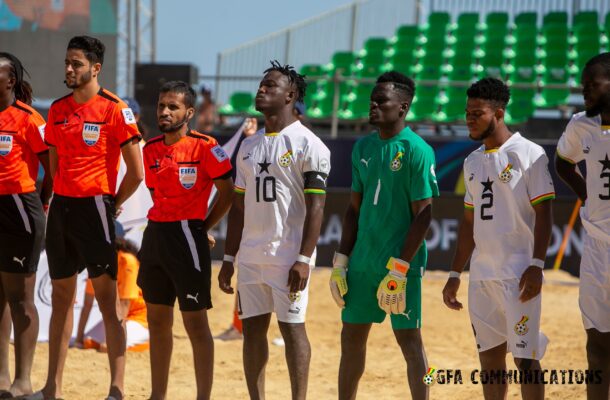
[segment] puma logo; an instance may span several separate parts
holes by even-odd
[[[471,173],[469,179],[469,181],[473,181],[474,177],[474,173]]]
[[[186,297],[188,299],[194,300],[198,305],[198,297],[199,293],[196,293],[194,296],[190,294],[187,294]]]
[[[326,179],[320,176],[321,175],[316,175],[316,178],[321,181],[325,184],[326,184]]]
[[[403,311],[402,315],[406,317],[409,321],[410,319],[410,314],[412,310],[410,308],[405,314]]]
[[[590,146],[588,146],[583,149],[583,153],[588,154],[590,151]]]
[[[13,262],[14,261],[20,264],[22,268],[23,266],[24,268],[24,262],[26,258],[27,257],[22,257],[24,258],[20,259],[14,256],[13,258]]]
[[[360,160],[368,169],[368,164],[371,159],[371,157],[369,157],[369,158],[365,160],[366,159],[362,159]]]

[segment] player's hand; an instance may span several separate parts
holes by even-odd
[[[256,133],[258,127],[258,123],[256,118],[247,118],[245,121],[244,129],[243,130],[243,134],[246,136],[250,136]]]
[[[115,211],[114,219],[115,217],[115,219],[119,217],[123,211],[123,207],[117,207]]]
[[[459,311],[463,308],[462,303],[457,300],[457,293],[460,286],[460,278],[449,278],[446,283],[443,289],[442,293],[444,302],[447,307],[451,309]]]
[[[522,276],[519,284],[520,292],[519,301],[524,302],[529,301],[539,295],[541,291],[543,279],[543,273],[542,269],[536,266],[529,266],[525,271]]]
[[[377,295],[379,307],[389,314],[403,314],[406,308],[406,277],[409,267],[409,263],[398,258],[390,257],[386,267],[390,271],[378,286]]]
[[[232,262],[223,261],[218,277],[220,289],[224,292],[228,294],[233,294],[234,290],[231,284],[231,279],[234,273],[234,266]]]
[[[290,289],[290,293],[295,293],[304,290],[307,284],[308,278],[309,278],[310,268],[309,264],[303,262],[297,261],[293,265],[289,271],[287,285]]]
[[[207,235],[208,243],[210,249],[214,248],[216,241],[214,236],[208,233]]]
[[[334,300],[340,308],[345,308],[345,302],[343,298],[348,290],[346,276],[346,269],[348,261],[348,257],[341,253],[335,252],[333,259],[333,267],[329,283],[332,296]]]

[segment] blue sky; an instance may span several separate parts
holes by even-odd
[[[164,0],[157,2],[157,62],[170,63],[192,63],[198,66],[200,75],[211,75],[215,73],[217,53],[225,49],[234,47],[261,36],[290,26],[303,20],[352,2],[351,0],[226,0],[219,1],[213,0]]]

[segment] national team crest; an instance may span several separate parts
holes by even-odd
[[[512,167],[513,167],[511,163],[509,163],[499,175],[499,179],[504,183],[508,183],[512,178]]]
[[[278,160],[279,165],[283,167],[289,167],[292,161],[292,153],[289,149],[288,151],[279,157]]]
[[[191,189],[195,185],[197,178],[197,167],[179,167],[179,180],[182,186],[186,189]]]
[[[98,141],[100,136],[101,130],[101,125],[97,124],[89,123],[84,123],[83,128],[82,134],[83,140],[88,146],[94,146]]]
[[[519,322],[516,323],[514,327],[514,331],[517,335],[522,336],[526,335],[528,333],[529,329],[526,323],[529,319],[528,315],[524,315]]]
[[[297,292],[290,292],[288,295],[288,297],[291,303],[293,303],[298,302],[301,298],[301,292],[299,291]]]
[[[11,151],[13,146],[13,136],[11,135],[0,135],[0,156],[4,156],[8,155]]]
[[[390,165],[390,169],[393,171],[397,171],[401,169],[402,165],[402,158],[404,154],[402,151],[398,151],[392,160]]]

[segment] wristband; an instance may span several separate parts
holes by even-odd
[[[530,266],[535,266],[541,269],[544,269],[544,264],[546,263],[542,260],[537,258],[532,258],[531,263],[530,261]]]
[[[333,267],[335,267],[346,268],[349,258],[344,254],[337,252],[335,252],[333,258]]]
[[[301,254],[299,254],[296,259],[297,262],[301,262],[304,263],[309,264],[311,260],[311,258],[303,255]]]
[[[235,256],[230,256],[232,255],[225,254],[223,257],[223,262],[228,262],[233,263],[235,260]]]
[[[461,273],[462,272],[453,271],[453,270],[449,272],[449,278],[455,278],[460,279]]]

